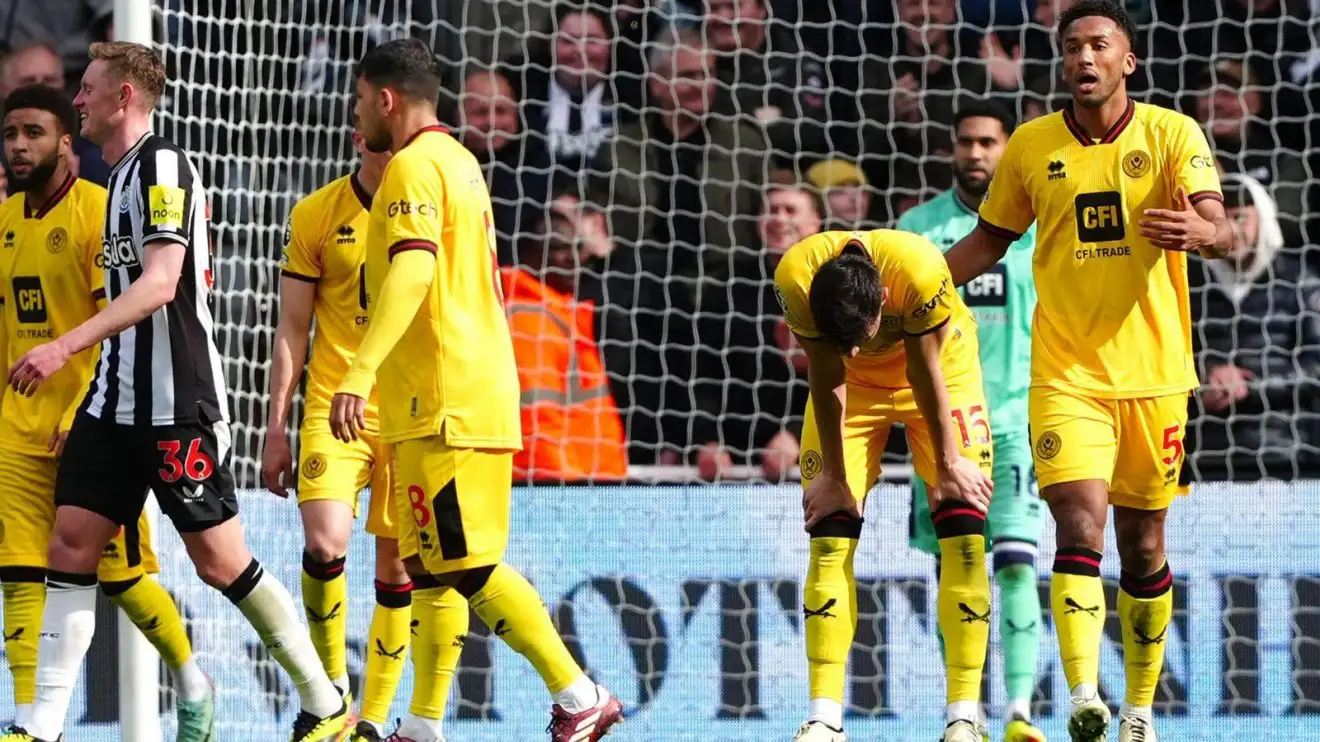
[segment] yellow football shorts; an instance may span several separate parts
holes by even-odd
[[[1034,461],[1040,488],[1073,481],[1102,480],[1108,485],[1111,505],[1147,510],[1166,509],[1175,497],[1188,491],[1178,484],[1184,457],[1183,440],[1187,418],[1187,393],[1147,398],[1110,400],[1055,388],[1032,386],[1029,396],[1029,412]]]
[[[881,474],[881,461],[891,426],[899,422],[905,426],[915,471],[926,483],[935,481],[936,468],[934,447],[929,427],[919,412],[911,388],[884,389],[848,383],[843,426],[843,453],[847,482],[854,497],[861,502]],[[993,470],[993,451],[988,411],[979,374],[969,372],[948,381],[954,433],[960,443],[960,451],[963,456],[974,461],[989,475]],[[800,470],[804,487],[821,472],[823,463],[813,405],[809,398],[806,408],[800,459]]]
[[[449,447],[439,435],[396,442],[392,447],[400,554],[403,558],[418,555],[428,572],[439,574],[498,564],[503,558],[508,540],[512,481],[512,452]]]
[[[0,536],[0,567],[47,567],[47,551],[55,520],[54,488],[59,464],[58,458],[21,453],[6,449],[0,449]],[[98,567],[98,579],[107,582],[125,581],[137,576],[139,568],[153,574],[160,572],[152,545],[150,524],[144,511],[135,525],[122,527],[104,549]]]
[[[321,500],[341,501],[353,508],[354,518],[358,515],[359,500],[363,489],[371,487],[365,529],[371,535],[388,538],[396,538],[392,489],[389,472],[388,457],[374,433],[359,433],[359,439],[349,444],[336,439],[325,424],[305,425],[300,433],[300,454],[297,495],[299,503]]]

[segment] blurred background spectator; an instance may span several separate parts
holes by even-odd
[[[1191,273],[1198,367],[1203,384],[1188,429],[1193,469],[1202,478],[1245,480],[1268,478],[1293,479],[1314,468],[1320,457],[1320,426],[1315,415],[1320,407],[1320,280],[1302,264],[1297,251],[1287,249],[1276,216],[1276,206],[1263,185],[1249,176],[1231,173],[1224,178],[1225,207],[1237,234],[1233,258],[1222,261],[1193,260]]]
[[[842,159],[829,159],[817,163],[807,170],[806,179],[823,197],[825,210],[821,216],[826,219],[826,230],[853,230],[870,229],[878,226],[872,219],[873,193],[866,176],[857,165]]]
[[[55,49],[63,74],[73,80],[79,79],[88,62],[87,50],[91,42],[112,39],[112,24],[113,0],[6,0],[0,7],[0,53],[38,42],[55,40]]]

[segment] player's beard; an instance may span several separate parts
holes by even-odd
[[[979,198],[984,196],[988,188],[990,180],[989,174],[984,175],[980,180],[975,180],[968,174],[956,166],[953,169],[954,176],[959,187],[964,191]]]
[[[363,141],[364,148],[370,152],[376,154],[381,154],[390,152],[393,146],[392,137],[388,129],[377,131],[362,131]]]
[[[16,192],[34,192],[42,190],[47,186],[57,170],[59,161],[59,155],[57,151],[48,158],[34,166],[25,176],[19,176],[11,170],[8,175],[11,188]]]

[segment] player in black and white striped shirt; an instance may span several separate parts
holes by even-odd
[[[330,742],[349,724],[347,705],[326,674],[289,593],[252,558],[243,540],[231,471],[227,401],[212,332],[209,240],[203,190],[195,170],[180,147],[150,132],[150,116],[166,85],[163,66],[149,47],[126,43],[93,44],[92,59],[74,103],[82,117],[82,135],[100,145],[112,169],[102,253],[109,304],[96,316],[48,344],[30,350],[9,372],[9,383],[20,393],[30,394],[76,353],[100,343],[101,353],[90,388],[63,450],[56,486],[57,519],[50,542],[47,593],[38,654],[37,697],[24,728],[0,736],[0,742],[52,742],[60,738],[73,686],[94,632],[96,569],[101,550],[121,525],[135,523],[151,489],[176,527],[201,577],[236,604],[298,688],[303,704],[290,742]],[[193,742],[212,742],[213,732]]]

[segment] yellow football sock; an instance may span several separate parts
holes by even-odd
[[[1060,655],[1069,689],[1075,688],[1080,684],[1098,687],[1100,646],[1106,614],[1105,594],[1100,574],[1101,553],[1082,547],[1059,548],[1056,554],[1051,582],[1051,607],[1060,649]]]
[[[412,614],[416,620],[416,634],[412,642],[412,661],[415,679],[408,713],[429,719],[444,718],[447,699],[469,627],[469,603],[454,589],[445,587],[415,588],[413,594]],[[393,682],[398,682],[397,674]]]
[[[842,704],[844,700],[846,663],[854,637],[857,618],[857,592],[854,569],[854,556],[859,541],[855,538],[840,536],[815,536],[810,539],[810,561],[804,586],[803,603],[804,624],[810,695],[810,699],[825,698]],[[858,529],[861,521],[855,521]]]
[[[511,648],[528,659],[542,678],[551,694],[558,693],[583,676],[583,671],[572,657],[555,628],[544,604],[532,585],[521,575],[506,564],[501,563],[495,567],[483,587],[470,597],[470,603],[473,610],[490,629],[492,634],[501,639]]]
[[[991,596],[986,559],[985,516],[963,502],[945,501],[933,512],[932,517],[941,552],[937,607],[938,623],[943,640],[946,671],[946,703],[979,701],[982,677],[990,632]]]
[[[404,669],[404,658],[411,641],[410,623],[412,615],[412,583],[388,584],[377,580],[376,585],[376,604],[369,630],[362,694],[361,718],[379,725],[386,723],[393,700]],[[464,616],[466,632],[466,612]]]
[[[1173,614],[1172,576],[1167,563],[1153,574],[1145,577],[1134,577],[1125,571],[1121,574],[1117,608],[1122,628],[1126,677],[1126,703],[1131,706],[1148,707],[1153,705],[1159,680],[1163,667],[1166,633]]]
[[[15,703],[22,705],[33,703],[35,691],[35,675],[39,637],[46,595],[44,569],[36,568],[0,568],[0,579],[5,580],[0,587],[3,592],[4,645],[8,666],[13,678]]]
[[[156,649],[167,666],[172,669],[179,669],[192,658],[192,647],[177,607],[171,595],[155,580],[143,573],[136,578],[121,582],[101,582],[102,590],[129,618]]]
[[[344,571],[345,557],[341,556],[328,562],[317,562],[308,553],[303,554],[302,597],[310,635],[318,656],[329,677],[338,685],[345,683],[347,676],[346,644],[347,638],[347,585]],[[347,687],[341,687],[340,691],[347,692]]]

